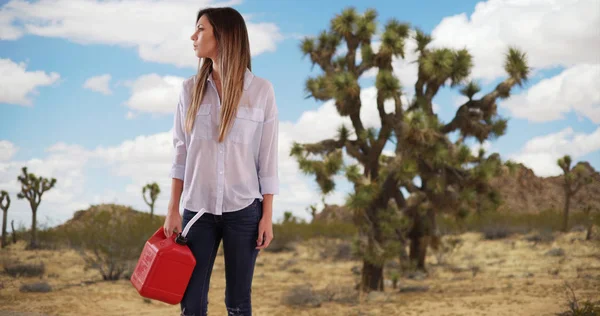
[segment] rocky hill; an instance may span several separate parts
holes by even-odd
[[[102,213],[110,216],[113,220],[117,220],[126,223],[132,223],[141,219],[148,219],[150,215],[146,212],[139,211],[129,206],[116,204],[99,204],[90,206],[88,209],[76,211],[71,219],[68,220],[64,223],[53,228],[52,231],[61,231],[65,229],[70,229],[86,227],[88,225],[93,225],[99,220],[98,216]],[[164,215],[155,215],[151,221],[152,225],[158,227],[164,220]],[[106,220],[102,222],[106,225]]]
[[[563,189],[564,175],[549,177],[537,177],[531,169],[519,164],[513,174],[506,172],[501,176],[492,180],[492,185],[500,191],[504,203],[500,206],[500,211],[526,212],[531,212],[535,213],[546,210],[562,210],[564,206],[564,193]],[[580,164],[592,174],[593,182],[587,186],[583,187],[571,201],[571,210],[576,212],[588,205],[592,206],[595,210],[600,210],[600,174],[587,162]]]
[[[547,210],[562,211],[564,206],[563,175],[550,177],[537,177],[532,170],[519,163],[516,169],[512,174],[507,170],[500,176],[492,180],[492,185],[500,192],[503,202],[499,211],[535,213]],[[570,211],[577,212],[587,205],[592,206],[596,210],[600,210],[600,174],[587,162],[583,163],[579,162],[592,174],[593,182],[582,188],[578,193],[571,201]],[[314,218],[318,221],[330,221],[334,220],[351,221],[351,214],[342,206],[329,204]]]

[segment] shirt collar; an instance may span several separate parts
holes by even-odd
[[[246,90],[248,90],[249,86],[250,86],[251,82],[254,77],[253,73],[247,68],[246,69],[244,79],[244,85],[243,89]],[[213,81],[212,72],[210,72],[208,78],[206,79],[210,82],[212,82]]]

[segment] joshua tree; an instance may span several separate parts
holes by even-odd
[[[481,90],[475,82],[467,82],[472,66],[472,58],[467,49],[429,48],[432,37],[417,29],[412,32],[410,26],[392,19],[385,24],[378,51],[373,50],[372,38],[376,30],[376,10],[368,9],[361,15],[353,8],[348,8],[332,19],[329,30],[321,32],[317,38],[305,38],[301,43],[301,51],[323,70],[321,74],[306,81],[307,96],[320,101],[334,100],[336,109],[341,116],[349,117],[352,126],[340,126],[335,137],[308,144],[295,143],[290,154],[295,157],[302,172],[314,175],[323,195],[333,191],[335,187],[332,177],[342,171],[355,188],[346,203],[359,230],[358,246],[363,258],[361,287],[363,291],[382,290],[384,261],[399,254],[398,232],[406,231],[411,243],[410,259],[423,269],[428,237],[435,231],[435,214],[441,212],[457,212],[462,209],[474,209],[476,197],[493,195],[487,180],[496,174],[502,164],[497,153],[486,157],[474,157],[465,142],[470,137],[480,142],[500,136],[505,132],[507,120],[498,117],[496,100],[509,97],[511,88],[526,81],[529,73],[525,54],[514,48],[509,48],[504,65],[508,77],[493,90],[477,99],[473,97]],[[411,101],[403,102],[403,93],[400,81],[393,73],[393,58],[405,58],[404,42],[412,36],[416,39],[418,58],[418,78]],[[361,107],[359,77],[372,68],[377,68],[375,102],[381,125],[379,129],[367,128],[360,117]],[[460,92],[469,99],[459,107],[452,121],[442,122],[434,111],[433,98],[448,82],[451,87],[463,86]],[[347,166],[343,164],[342,155],[344,150],[356,163]],[[386,101],[393,103],[393,110],[389,111],[383,106]],[[388,144],[393,154],[382,154]],[[450,133],[458,135],[457,140],[451,140]],[[411,195],[407,198],[402,192],[401,187]],[[338,52],[339,44],[344,44],[343,50]],[[357,53],[361,59],[357,64]]]
[[[283,222],[281,223],[290,223],[294,222],[295,223],[297,222],[297,218],[289,211],[285,211],[284,214]]]
[[[310,204],[306,209],[309,213],[311,216],[311,222],[314,222],[317,212],[317,208],[315,204]]]
[[[582,187],[592,182],[592,178],[590,172],[584,166],[579,164],[572,168],[571,167],[572,160],[570,156],[567,155],[557,160],[557,163],[564,173],[564,182],[563,186],[565,195],[565,200],[563,218],[563,224],[562,231],[567,233],[568,225],[569,211],[571,198],[573,198]]]
[[[11,202],[9,194],[5,191],[4,190],[0,192],[0,208],[1,208],[3,212],[2,231],[2,248],[6,247],[7,243],[7,213],[10,206],[10,202]]]
[[[160,191],[159,185],[155,182],[145,185],[142,191],[142,192],[144,200],[150,207],[150,211],[151,217],[153,216],[155,203],[156,200]],[[149,194],[149,201],[146,197],[146,192],[150,193]]]
[[[16,195],[20,199],[28,199],[32,212],[32,217],[31,240],[29,248],[32,249],[37,247],[37,235],[36,231],[37,211],[41,201],[43,193],[53,188],[56,183],[56,178],[49,179],[42,177],[37,177],[35,174],[27,172],[27,167],[23,167],[22,169],[23,175],[18,176],[18,180],[21,184],[21,191]]]

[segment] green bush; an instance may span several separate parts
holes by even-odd
[[[437,223],[439,231],[444,235],[462,233],[469,231],[474,232],[481,232],[488,235],[492,238],[515,233],[527,233],[533,231],[560,231],[563,221],[563,216],[562,212],[551,210],[547,210],[537,213],[523,213],[512,211],[491,211],[485,212],[480,215],[476,213],[471,213],[463,219],[458,219],[453,216],[445,214],[438,216]],[[587,224],[590,219],[582,212],[573,212],[569,218],[569,228]],[[593,221],[596,226],[600,226],[600,216],[594,216]]]
[[[151,236],[164,223],[164,217],[156,216],[151,217],[146,213],[137,212],[132,209],[117,205],[110,204],[92,207],[82,218],[75,223],[64,228],[64,234],[67,238],[70,246],[79,251],[86,263],[86,267],[98,270],[105,280],[116,280],[120,278],[131,270],[132,262],[137,262],[145,243]]]
[[[293,244],[296,242],[308,240],[315,237],[337,238],[348,239],[356,235],[357,230],[353,224],[349,223],[329,223],[319,222],[311,223],[288,221],[281,223],[273,223],[273,232],[274,238],[271,244],[265,250],[272,252],[289,251],[294,249]]]

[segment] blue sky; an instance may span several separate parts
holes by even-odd
[[[57,223],[68,219],[74,211],[95,203],[115,201],[147,210],[140,195],[142,184],[153,181],[160,182],[163,191],[156,212],[164,214],[168,200],[170,157],[169,138],[175,103],[173,83],[195,74],[190,36],[201,1],[155,1],[142,8],[100,1],[0,1],[0,73],[6,74],[0,80],[0,188],[9,192],[13,201],[9,218],[28,226],[30,213],[26,202],[16,200],[16,176],[24,165],[40,175],[58,177],[59,183],[42,203],[39,219]],[[331,105],[304,98],[304,80],[318,72],[300,52],[299,43],[302,36],[313,36],[329,26],[329,20],[347,6],[354,6],[360,14],[367,8],[377,9],[380,29],[390,17],[410,24],[434,35],[433,45],[457,48],[467,47],[474,56],[475,67],[472,76],[487,93],[506,76],[502,70],[503,55],[509,45],[516,45],[527,53],[534,71],[530,80],[523,88],[513,90],[514,98],[499,102],[499,114],[510,118],[507,134],[483,146],[527,165],[541,176],[557,175],[556,158],[565,154],[590,162],[596,169],[600,169],[600,98],[597,87],[600,82],[599,18],[600,8],[592,1],[576,1],[554,12],[549,1],[527,0],[517,5],[510,1],[311,1],[236,1],[233,6],[245,16],[251,35],[253,73],[273,82],[282,123],[282,153],[291,140],[310,141],[335,130],[335,126],[312,132],[310,126],[330,122]],[[306,206],[320,200],[313,179],[298,174],[293,162],[282,154],[282,196],[276,198],[274,220],[282,217],[283,210],[291,210],[298,216],[307,217]],[[460,100],[457,90],[442,89],[434,100],[442,119],[450,120]],[[407,63],[400,60],[395,63],[395,70],[409,94],[414,75]],[[109,74],[110,80],[84,88],[87,79]],[[342,184],[328,202],[342,202],[346,186]],[[563,25],[575,19],[567,33],[556,31],[554,25]],[[364,90],[373,86],[373,76],[360,80]],[[164,91],[164,95],[149,101],[147,91]],[[173,16],[163,14],[168,8]],[[102,14],[121,11],[129,13]]]

